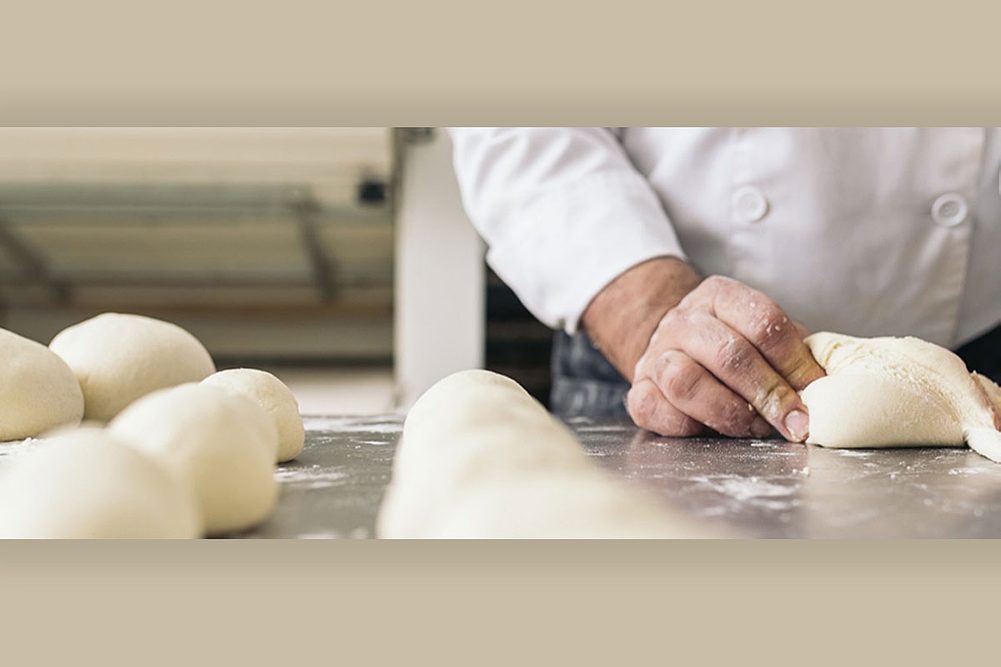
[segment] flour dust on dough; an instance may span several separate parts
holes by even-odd
[[[263,521],[273,510],[277,497],[277,485],[273,474],[278,438],[274,422],[259,406],[249,399],[215,387],[192,383],[154,392],[136,401],[114,419],[108,426],[109,431],[156,460],[179,478],[187,480],[193,487],[208,534],[222,534],[246,529]]]
[[[474,370],[458,372],[438,382],[420,397],[408,413],[394,461],[392,480],[379,513],[377,531],[382,538],[525,538],[700,537],[709,532],[676,516],[645,492],[607,473],[591,462],[572,433],[511,379],[486,371]]]
[[[79,424],[84,413],[84,398],[79,384],[73,372],[63,360],[43,345],[9,331],[0,329],[0,442],[26,439],[58,427]]]
[[[801,394],[809,411],[810,423],[809,443],[838,448],[920,446],[961,446],[965,443],[992,460],[1001,461],[1001,434],[997,431],[1001,389],[987,378],[970,373],[961,359],[945,348],[916,338],[858,338],[825,332],[806,337],[806,343],[828,375],[811,383]]]
[[[49,347],[67,363],[77,377],[85,399],[85,420],[107,422],[133,401],[156,390],[202,380],[216,370],[208,351],[193,335],[173,323],[134,314],[105,313],[64,329],[54,337]]]
[[[153,460],[100,428],[80,428],[45,439],[5,470],[0,482],[0,538],[61,539],[126,538],[195,538],[201,534],[201,520],[191,488],[170,474]]]
[[[246,368],[218,371],[201,382],[204,385],[217,387],[249,398],[262,408],[272,419],[277,429],[278,437],[277,462],[286,462],[292,460],[303,450],[305,432],[297,401],[291,390],[275,376],[265,371]]]

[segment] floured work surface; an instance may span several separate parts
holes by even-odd
[[[890,538],[911,537],[1001,537],[1001,467],[966,448],[840,450],[772,441],[661,438],[644,433],[624,422],[577,420],[569,424],[597,463],[637,483],[653,485],[668,505],[740,537]],[[378,508],[390,476],[392,457],[403,424],[400,416],[371,417],[306,417],[306,448],[296,460],[279,465],[276,471],[282,492],[274,515],[265,523],[240,537],[287,538],[372,538]],[[0,467],[31,445],[0,445]]]
[[[966,448],[866,449],[840,450],[775,441],[663,438],[644,433],[628,423],[579,419],[569,424],[590,454],[603,466],[637,483],[654,485],[667,504],[739,536],[844,538],[865,537],[1001,537],[1001,467]],[[275,515],[248,537],[373,537],[377,510],[390,474],[392,457],[402,425],[401,417],[380,417],[306,418],[307,445],[297,461],[280,465],[277,473],[283,485]]]

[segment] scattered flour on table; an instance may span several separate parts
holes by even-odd
[[[299,468],[279,469],[275,471],[275,479],[281,483],[291,484],[308,489],[328,488],[336,485],[348,477],[347,473],[336,469],[324,469],[317,465],[307,468]]]
[[[747,446],[757,448],[766,448],[772,450],[768,455],[771,456],[799,456],[804,454],[803,446],[800,444],[777,440],[768,441],[766,440],[751,440],[746,443]]]
[[[632,432],[635,428],[619,424],[614,424],[612,425],[590,425],[580,426],[575,429],[579,432],[585,433],[608,432]]]
[[[983,473],[988,471],[986,469],[978,468],[953,468],[948,471],[948,474],[954,476],[961,475],[965,476],[970,475],[975,475]]]
[[[839,449],[833,449],[831,450],[843,456],[852,457],[867,457],[872,455],[872,450],[849,449],[841,448]]]
[[[760,504],[762,499],[766,499],[765,504],[770,506],[774,504],[788,504],[787,502],[779,503],[767,502],[767,499],[774,499],[786,497],[792,494],[797,488],[772,483],[757,477],[743,477],[736,475],[715,475],[713,476],[700,476],[689,478],[693,481],[708,486],[714,491],[740,502],[755,501]]]
[[[370,419],[362,417],[338,417],[304,416],[303,421],[307,430],[329,430],[344,433],[399,433],[402,429],[402,421],[379,419]]]

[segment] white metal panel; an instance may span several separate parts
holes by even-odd
[[[436,131],[431,141],[408,146],[404,155],[397,223],[397,252],[395,337],[397,397],[400,409],[407,409],[421,393],[442,377],[462,369],[482,367],[484,357],[485,283],[484,246],[464,212],[451,163],[451,143],[445,131]]]

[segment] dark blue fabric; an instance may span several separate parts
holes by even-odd
[[[961,357],[971,371],[975,371],[991,379],[996,382],[1001,383],[1001,325],[957,349],[956,354]]]
[[[625,398],[630,386],[625,379],[593,344],[587,335],[581,332],[571,336],[561,331],[555,333],[552,356],[552,384],[550,400],[550,410],[561,418],[584,416],[591,417],[628,417],[625,405]]]

